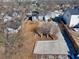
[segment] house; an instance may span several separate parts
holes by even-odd
[[[13,20],[6,23],[7,29],[6,27],[5,32],[8,31],[9,35],[11,33],[17,33],[21,28],[21,22],[18,20]]]
[[[5,24],[7,21],[11,21],[12,19],[12,17],[7,15],[6,14],[3,18]]]
[[[61,10],[57,10],[52,12],[51,11],[47,11],[49,12],[45,15],[45,21],[48,21],[48,19],[53,18],[51,19],[56,19],[54,18],[61,16],[59,15],[63,15],[63,11]]]
[[[72,9],[66,10],[63,16],[63,19],[65,23],[69,25],[69,27],[73,27],[77,25],[79,22],[79,8],[76,8]],[[79,26],[79,25],[78,24],[78,26]]]

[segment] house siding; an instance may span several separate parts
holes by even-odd
[[[73,27],[79,23],[79,15],[71,15],[70,24],[70,25],[68,26]]]

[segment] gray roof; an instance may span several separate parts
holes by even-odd
[[[18,28],[21,24],[22,23],[18,20],[14,21],[7,22],[7,27],[15,29],[19,29]]]
[[[71,9],[67,10],[69,11],[71,15],[79,15],[79,8],[75,8],[77,9]]]

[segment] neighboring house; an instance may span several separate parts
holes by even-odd
[[[49,21],[47,20],[51,18],[54,19],[56,19],[54,18],[61,16],[59,15],[63,15],[63,11],[61,10],[57,10],[53,12],[49,11],[45,16],[45,21]]]
[[[32,19],[34,21],[42,20],[40,21],[44,20],[45,22],[49,21],[47,20],[51,18],[54,19],[56,17],[58,17],[64,13],[61,11],[56,11],[52,12],[50,11],[44,12],[40,12],[40,13],[37,11],[32,11],[31,13],[27,13],[27,15],[26,15],[30,21]]]
[[[8,16],[15,17],[20,17],[20,11],[14,10],[7,12]]]
[[[6,14],[3,18],[5,24],[7,21],[11,21],[12,19],[12,17],[7,15]]]
[[[59,16],[64,14],[63,10],[56,10],[54,11],[55,17],[59,17]]]
[[[63,16],[63,21],[64,19],[65,23],[69,25],[69,27],[73,27],[76,26],[79,22],[79,8],[74,8],[76,9],[72,9],[66,10]]]
[[[14,10],[7,12],[4,16],[4,13],[1,13],[1,15],[3,15],[4,24],[5,23],[9,21],[14,20],[13,18],[19,18],[21,16],[19,11],[14,11]]]
[[[10,34],[11,33],[17,33],[21,28],[21,22],[17,20],[15,20],[7,22],[6,26],[7,26],[6,30],[4,31],[6,31]]]
[[[43,15],[39,15],[38,17],[39,21],[43,21]]]
[[[12,33],[17,33],[19,31],[12,28],[7,28],[7,30],[9,34]]]

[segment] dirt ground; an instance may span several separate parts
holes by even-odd
[[[5,53],[5,47],[1,46],[0,47],[0,59],[5,59],[4,51]]]
[[[39,35],[35,33],[35,30],[37,30],[39,26],[40,28],[41,24],[40,26],[38,22],[26,21],[28,22],[23,22],[22,27],[22,28],[18,34],[17,32],[16,39],[12,39],[10,46],[6,48],[8,52],[7,52],[6,56],[7,54],[6,58],[9,59],[34,59],[33,53],[34,45],[35,47],[35,42],[39,40],[50,40],[52,39],[48,37],[48,38],[45,36],[40,37]],[[11,39],[10,38],[10,40],[11,40]]]
[[[37,27],[36,23],[31,24],[33,23],[28,24],[30,23],[27,23],[23,24],[23,27],[21,31],[17,34],[20,38],[18,40],[20,39],[21,42],[16,44],[17,48],[16,46],[15,51],[12,52],[17,52],[12,54],[11,54],[9,58],[7,59],[34,59],[32,58],[32,54],[34,46],[34,45],[37,39],[34,37],[38,36],[32,31],[36,28],[37,28]]]

